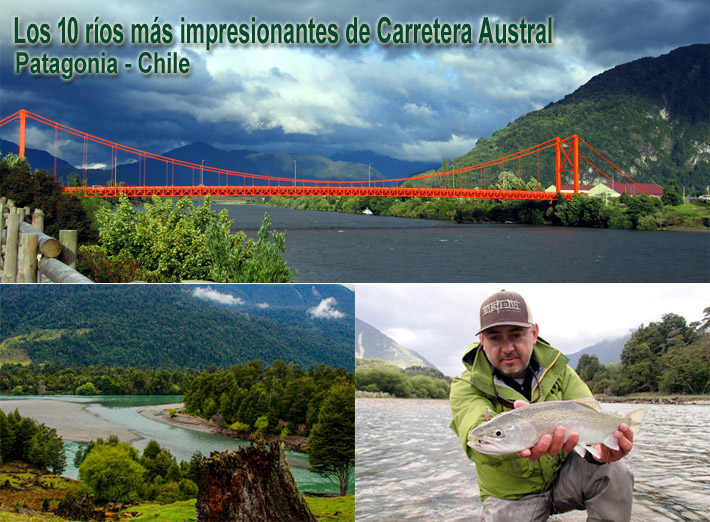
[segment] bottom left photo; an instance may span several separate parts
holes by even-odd
[[[0,519],[20,522],[81,520],[196,521],[240,520],[353,521],[355,517],[354,291],[343,285],[176,284],[172,285],[2,285],[0,296]]]

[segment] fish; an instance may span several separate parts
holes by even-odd
[[[556,426],[562,426],[566,429],[565,443],[573,431],[579,434],[579,441],[574,450],[583,457],[586,450],[599,459],[602,455],[591,445],[602,444],[614,450],[620,449],[614,433],[621,423],[626,423],[635,434],[645,415],[645,409],[636,410],[624,417],[601,411],[601,406],[594,398],[585,397],[580,399],[533,403],[499,415],[471,430],[468,436],[467,445],[481,453],[495,455],[502,455],[516,452],[534,446],[544,434],[552,434]]]

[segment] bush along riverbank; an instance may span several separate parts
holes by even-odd
[[[644,195],[633,196],[625,194],[614,200],[576,195],[568,202],[564,196],[559,195],[555,201],[492,200],[481,200],[438,198],[385,198],[363,197],[270,197],[263,200],[266,205],[285,208],[353,213],[370,212],[375,215],[423,219],[433,219],[465,223],[513,223],[531,225],[550,225],[643,230],[680,229],[710,230],[710,206],[704,203],[671,205],[665,203],[660,199]]]

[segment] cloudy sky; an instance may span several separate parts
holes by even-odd
[[[76,0],[38,1],[1,0],[3,17],[0,29],[0,118],[23,108],[106,139],[158,153],[199,140],[217,147],[330,155],[340,151],[367,150],[407,160],[439,161],[468,152],[479,137],[484,137],[526,113],[558,100],[607,68],[645,56],[657,56],[684,45],[708,41],[710,15],[707,0],[610,0],[563,2],[547,0],[493,1],[423,0],[366,2],[343,1],[265,2],[223,0],[199,2],[108,0],[99,3]],[[193,23],[249,23],[254,16],[260,22],[286,24],[313,21],[339,26],[341,43],[336,46],[219,46],[209,51],[197,46],[96,45],[60,46],[21,46],[13,43],[16,16],[23,36],[30,23],[50,23],[53,42],[59,41],[58,20],[74,15],[82,27],[96,19],[111,24],[152,23],[155,18],[178,29],[181,17]],[[471,24],[477,37],[483,16],[502,23],[545,22],[550,15],[554,19],[553,45],[385,46],[375,42],[365,45],[346,45],[343,33],[354,17],[373,26],[385,14],[394,22],[431,23],[436,17],[442,22]],[[56,77],[38,78],[14,71],[17,50],[34,56],[100,56],[102,51],[122,62],[133,61],[144,50],[166,53],[173,50],[190,59],[191,71],[189,77],[148,76],[121,68],[118,77],[82,76],[68,82]],[[32,126],[28,146],[54,151],[54,130]],[[81,142],[59,142],[62,157],[81,165]],[[0,137],[16,141],[17,124],[0,129]]]
[[[407,348],[415,350],[449,376],[459,375],[463,369],[461,358],[468,345],[475,340],[474,334],[478,330],[480,303],[488,296],[502,289],[516,291],[525,297],[540,328],[540,336],[565,353],[572,353],[604,340],[622,337],[640,325],[661,320],[665,313],[674,313],[685,317],[688,323],[702,319],[704,309],[710,305],[710,284],[521,284],[414,284],[356,285],[356,316],[375,327]]]

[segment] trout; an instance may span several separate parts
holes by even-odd
[[[544,434],[552,434],[556,426],[563,426],[566,431],[565,442],[573,431],[579,434],[579,441],[575,449],[582,457],[587,450],[598,459],[602,455],[591,445],[602,444],[614,450],[619,450],[618,441],[614,434],[621,423],[626,423],[635,434],[645,414],[645,410],[637,410],[624,417],[602,412],[599,403],[590,397],[572,400],[543,402],[530,404],[499,415],[470,431],[467,444],[475,450],[485,454],[500,455],[512,453],[534,446]]]

